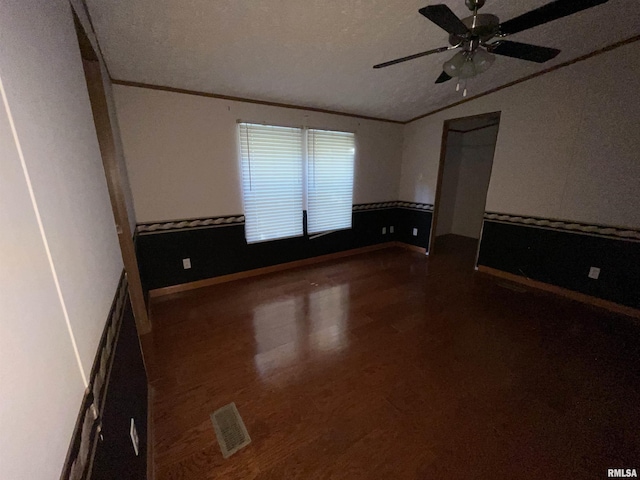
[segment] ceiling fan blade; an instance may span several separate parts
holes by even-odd
[[[560,50],[552,48],[538,46],[524,43],[508,41],[501,41],[494,46],[487,46],[490,52],[496,54],[520,59],[538,63],[543,63],[556,57],[560,52]]]
[[[423,52],[408,56],[389,61],[375,65],[374,66],[375,69],[382,68],[410,60],[422,57],[428,55],[445,51],[455,48],[456,47],[441,47],[436,49],[428,50]]]
[[[419,13],[449,33],[461,36],[468,34],[469,30],[464,24],[450,9],[447,5],[441,4],[428,6],[419,9]]]
[[[557,0],[500,24],[500,33],[508,35],[523,31],[531,28],[578,12],[607,2],[609,0]]]
[[[447,73],[443,71],[440,75],[435,82],[436,84],[443,83],[447,81],[452,79],[452,77],[447,74]]]

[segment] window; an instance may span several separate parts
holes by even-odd
[[[354,173],[355,137],[352,133],[239,123],[240,150],[247,242],[252,243],[303,235],[303,210],[306,202],[308,217],[308,234],[315,234],[349,228],[352,224],[352,201]]]
[[[307,136],[308,162],[307,181],[308,231],[311,234],[341,229],[352,228],[352,204],[354,171],[354,155],[355,149],[353,133],[337,132],[317,130],[309,130]]]
[[[245,220],[245,231],[247,242],[251,243],[303,235],[303,174],[302,170],[303,138],[301,129],[249,124],[240,124],[239,129]]]

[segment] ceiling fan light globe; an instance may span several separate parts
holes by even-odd
[[[476,76],[478,72],[476,70],[475,63],[471,60],[469,60],[464,62],[464,63],[460,69],[459,73],[459,77],[463,79],[470,78]]]
[[[459,75],[459,70],[451,60],[449,60],[443,63],[443,71],[448,75],[451,77],[455,77]]]
[[[482,73],[489,69],[495,60],[495,55],[493,55],[484,50],[479,48],[475,53],[472,60],[475,68],[476,74]]]
[[[463,52],[457,52],[449,61],[444,62],[443,67],[444,72],[453,77],[459,76],[461,70],[463,66],[466,62],[466,57]]]

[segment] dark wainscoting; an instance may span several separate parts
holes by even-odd
[[[486,213],[484,222],[478,264],[522,276],[635,308],[640,308],[640,240],[640,232],[612,227],[584,224],[533,217],[521,217],[504,214]],[[601,268],[599,280],[589,279],[588,274],[591,266]]]
[[[119,478],[125,478],[135,480],[145,480],[147,476],[147,433],[148,387],[146,374],[131,305],[128,301],[127,303],[118,340],[102,418],[101,437],[98,441],[91,480],[109,480]],[[136,456],[129,433],[133,417],[139,440],[138,456]]]
[[[115,479],[125,478],[136,480],[146,479],[147,413],[147,379],[128,293],[126,276],[122,274],[95,358],[87,388],[78,417],[61,477],[62,480]],[[140,447],[139,456],[135,455],[129,435],[131,417],[135,421]]]
[[[432,211],[421,210],[401,207],[395,209],[394,215],[397,220],[397,225],[394,240],[408,244],[428,249],[431,228],[432,216]],[[413,236],[413,228],[417,228],[417,235]]]
[[[432,212],[432,205],[394,201],[381,203],[353,205],[353,225],[351,229],[331,233],[314,238],[305,235],[300,237],[254,244],[246,244],[244,229],[244,217],[241,215],[203,219],[195,219],[138,225],[137,252],[143,286],[145,291],[239,272],[392,241],[400,241],[426,248],[428,244]],[[182,258],[191,258],[192,268],[185,270],[182,264]],[[418,228],[418,236],[413,236],[413,228]],[[387,227],[387,234],[382,233],[382,227]],[[390,226],[394,226],[394,233],[390,233]]]

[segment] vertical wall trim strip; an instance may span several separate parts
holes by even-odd
[[[53,279],[64,317],[82,380],[85,388],[89,387],[86,374],[83,368],[76,342],[72,329],[65,301],[61,289],[57,273],[50,250],[47,237],[44,229],[36,199],[34,193],[30,177],[21,146],[3,83],[1,76],[0,79],[0,91],[18,154],[31,201],[50,267]]]

